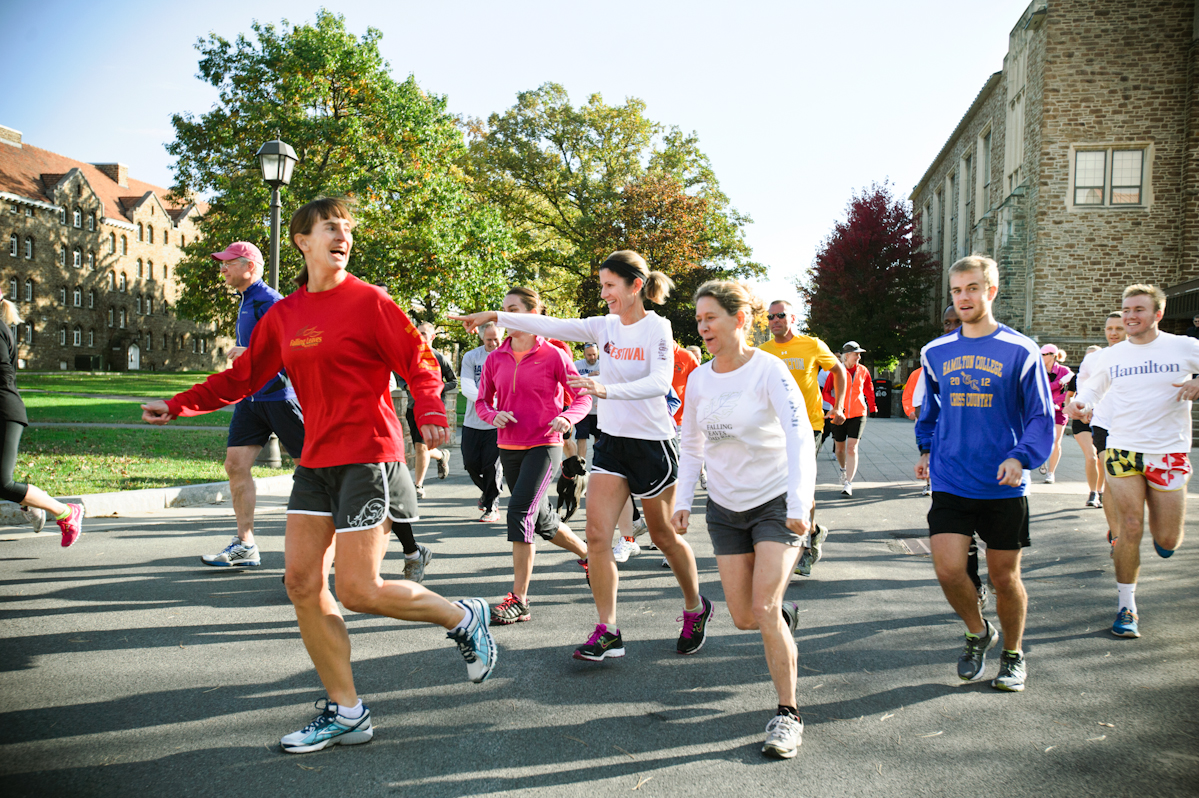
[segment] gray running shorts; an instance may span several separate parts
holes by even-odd
[[[288,505],[287,513],[331,517],[337,532],[356,531],[379,526],[387,516],[394,521],[411,523],[419,520],[415,487],[410,474],[402,462],[370,464],[353,464],[320,468],[297,467],[293,476],[293,486]]]

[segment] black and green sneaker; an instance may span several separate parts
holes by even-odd
[[[576,659],[599,662],[607,658],[618,658],[624,656],[625,651],[619,629],[611,633],[605,624],[600,623],[585,644],[576,649],[572,657]]]
[[[1025,660],[1022,652],[1011,652],[1004,650],[1001,654],[1001,660],[1000,669],[996,677],[991,681],[991,686],[997,690],[1013,692],[1020,692],[1025,689],[1026,671]]]
[[[963,681],[969,681],[978,677],[984,670],[986,652],[995,647],[998,643],[999,633],[989,622],[984,619],[985,628],[981,635],[973,635],[969,633],[965,634],[966,644],[959,657],[957,669],[958,675]]]

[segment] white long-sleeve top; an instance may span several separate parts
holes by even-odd
[[[497,324],[502,327],[569,341],[599,343],[600,383],[606,387],[607,397],[598,400],[597,424],[608,435],[646,440],[667,440],[674,437],[675,429],[666,401],[673,373],[672,331],[669,321],[650,310],[644,318],[630,325],[622,324],[618,315],[613,314],[582,319],[558,319],[536,314],[498,312]]]
[[[1099,357],[1087,382],[1079,385],[1078,400],[1093,406],[1103,398],[1108,430],[1107,447],[1147,454],[1188,453],[1192,447],[1191,401],[1177,401],[1178,389],[1173,385],[1190,379],[1190,375],[1199,371],[1199,340],[1160,332],[1154,340],[1146,344],[1135,344],[1129,339],[1096,353]]]
[[[1077,389],[1076,394],[1081,392],[1082,388],[1092,375],[1095,366],[1106,347],[1084,356],[1077,373],[1076,385]],[[1095,403],[1090,426],[1108,429],[1107,415],[1105,406],[1107,402],[1101,400]]]
[[[749,361],[732,372],[716,373],[710,360],[691,373],[688,379],[682,429],[680,471],[674,511],[690,510],[701,466],[707,462],[709,497],[721,507],[734,512],[745,512],[785,493],[788,518],[808,519],[813,502],[816,471],[815,448],[805,400],[794,378],[782,360],[755,349]]]

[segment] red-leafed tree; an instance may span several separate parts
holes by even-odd
[[[930,312],[930,296],[940,273],[940,263],[921,249],[922,241],[908,202],[895,199],[887,182],[854,194],[848,204],[846,221],[838,222],[818,250],[808,283],[797,287],[808,304],[808,329],[835,349],[848,340],[855,340],[868,351],[863,357],[877,369],[890,369],[899,358],[909,356],[939,332]]]

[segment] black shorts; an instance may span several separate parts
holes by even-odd
[[[945,533],[959,534],[971,538],[976,532],[989,548],[1000,550],[1016,550],[1030,546],[1029,527],[1029,513],[1027,497],[1019,497],[995,499],[975,499],[935,490],[932,494],[932,506],[927,515],[930,535]]]
[[[1097,426],[1091,426],[1092,437],[1092,441],[1098,454],[1102,460],[1103,454],[1106,449],[1106,444],[1109,431],[1105,428]]]
[[[654,498],[678,481],[678,452],[675,440],[644,440],[614,436],[601,432],[595,445],[591,472],[613,474],[627,479],[631,494],[638,498]]]
[[[418,426],[415,419],[414,408],[410,402],[405,414],[405,419],[411,441],[415,444],[418,443],[423,444],[424,442]]]
[[[356,531],[379,526],[387,516],[394,521],[411,523],[419,520],[415,487],[407,467],[399,462],[371,464],[354,464],[316,468],[296,467],[287,513],[331,517],[337,532]]]
[[[235,406],[229,428],[227,442],[227,447],[256,446],[265,445],[271,433],[275,433],[281,444],[292,458],[298,461],[301,454],[304,437],[303,415],[299,404],[294,400],[255,402],[243,400]]]
[[[583,440],[593,436],[598,438],[599,432],[597,422],[597,416],[594,414],[589,414],[574,425],[575,431],[575,440]]]
[[[787,512],[786,495],[784,494],[746,511],[736,512],[724,508],[709,498],[706,505],[706,523],[715,555],[737,555],[753,553],[755,543],[768,541],[782,543],[789,546],[796,547],[807,544],[806,536],[801,536],[793,532],[786,526]]]
[[[1073,419],[1071,422],[1071,431],[1074,436],[1084,432],[1092,432],[1092,428],[1089,424],[1077,419]]]
[[[848,438],[860,439],[865,423],[865,416],[847,419],[844,424],[836,425],[831,425],[832,429],[832,436],[835,442],[843,442]]]

